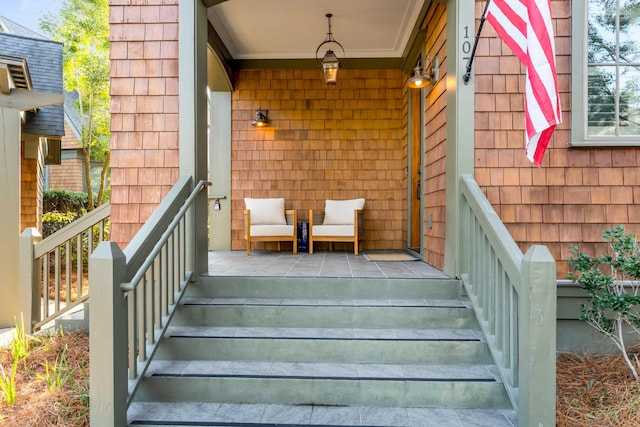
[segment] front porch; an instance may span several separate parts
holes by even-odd
[[[412,279],[445,279],[450,277],[427,263],[407,255],[408,261],[379,261],[371,260],[366,252],[357,256],[348,251],[335,251],[329,252],[317,251],[312,254],[304,253],[292,254],[291,252],[255,251],[248,257],[244,251],[210,251],[208,257],[208,276],[276,277],[363,278]],[[406,254],[398,251],[391,254]]]

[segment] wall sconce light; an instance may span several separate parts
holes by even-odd
[[[328,43],[332,43],[338,45],[342,50],[344,56],[344,49],[342,45],[334,39],[331,29],[331,20],[332,14],[328,13],[326,16],[328,20],[328,32],[326,38],[318,47],[316,51],[316,61],[323,71],[325,84],[330,85],[335,85],[337,81],[337,77],[340,64],[338,59],[332,49],[328,49],[321,62],[318,58],[318,52],[322,46]]]
[[[252,126],[257,127],[264,127],[268,126],[269,122],[268,117],[268,110],[257,109],[255,113],[255,118],[251,123]]]
[[[432,62],[429,58],[425,58],[426,65],[424,71],[422,65],[422,59],[418,61],[417,65],[413,68],[413,76],[407,80],[406,85],[410,88],[421,88],[436,82],[439,78],[439,70],[438,57],[436,56]]]

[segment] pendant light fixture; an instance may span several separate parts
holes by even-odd
[[[331,20],[332,14],[327,12],[326,16],[328,20],[328,32],[325,39],[318,47],[316,51],[316,60],[319,66],[322,68],[325,82],[328,85],[335,85],[337,81],[338,72],[340,65],[339,61],[332,49],[328,49],[322,60],[319,60],[318,53],[323,45],[330,43],[333,43],[341,48],[344,56],[344,49],[342,45],[334,39],[331,29]]]

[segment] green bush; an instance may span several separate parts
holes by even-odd
[[[87,211],[81,211],[80,214],[76,212],[71,211],[67,212],[59,212],[55,211],[53,212],[47,212],[43,215],[42,220],[42,237],[45,238],[49,236],[72,222],[79,217],[83,215]]]
[[[64,190],[49,190],[43,192],[43,210],[45,213],[54,212],[75,212],[78,217],[87,212],[88,206],[88,194],[81,192],[75,192]]]
[[[632,359],[627,352],[626,336],[631,335],[637,340],[640,335],[640,245],[635,235],[625,233],[623,225],[618,225],[603,231],[603,239],[610,245],[610,251],[593,257],[581,252],[576,244],[570,244],[571,253],[568,262],[570,269],[568,277],[583,288],[589,296],[589,304],[581,304],[581,318],[601,333],[611,339],[622,355],[636,380],[640,383],[640,360],[636,357]]]

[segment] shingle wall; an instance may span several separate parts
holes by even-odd
[[[556,128],[541,168],[536,168],[529,163],[524,154],[524,101],[522,95],[525,83],[524,71],[508,48],[502,43],[490,25],[486,25],[478,49],[478,60],[475,73],[476,97],[476,179],[524,252],[533,244],[546,244],[558,263],[558,277],[566,277],[569,243],[579,243],[582,249],[592,253],[606,251],[606,246],[602,241],[602,230],[616,224],[624,224],[628,232],[640,233],[640,150],[636,148],[568,148],[570,138],[571,5],[569,0],[551,1],[555,36],[557,71],[563,119],[563,123]],[[476,1],[476,16],[480,17],[484,4]]]
[[[406,77],[398,70],[341,70],[336,87],[325,86],[319,70],[240,71],[232,100],[232,249],[245,249],[243,221],[244,197],[285,197],[287,209],[297,209],[301,219],[307,219],[307,209],[322,209],[326,199],[345,199],[361,197],[366,198],[364,250],[397,249],[405,247],[406,229],[406,91],[403,86]],[[269,110],[270,128],[257,129],[249,125],[259,107]]]
[[[128,243],[178,178],[178,0],[110,0],[111,48],[111,186],[112,222],[111,239],[124,246]]]
[[[446,8],[443,4],[433,3],[430,8],[425,19],[427,33],[426,48],[427,56],[433,60],[437,55],[439,62],[439,78],[437,83],[431,87],[427,94],[426,100],[425,131],[425,156],[423,161],[426,185],[424,197],[425,201],[425,217],[424,235],[425,259],[433,265],[440,268],[444,267],[445,232],[446,224],[446,87]],[[432,218],[432,227],[428,228],[428,220],[430,214]]]

